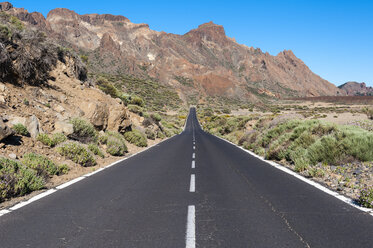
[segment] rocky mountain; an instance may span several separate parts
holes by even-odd
[[[363,82],[361,83],[355,82],[351,81],[353,82],[348,82],[337,87],[341,90],[345,92],[349,96],[373,96],[373,87],[367,87],[365,83]]]
[[[71,47],[88,57],[90,71],[95,72],[115,74],[131,74],[154,78],[164,84],[174,88],[182,99],[187,99],[191,96],[216,96],[242,100],[256,101],[263,95],[281,97],[336,95],[345,93],[335,86],[312,72],[292,51],[286,50],[274,56],[263,52],[258,48],[249,47],[239,44],[232,38],[226,36],[224,28],[211,22],[203,24],[183,35],[179,35],[151,30],[147,24],[134,24],[127,18],[122,16],[90,14],[80,15],[73,11],[60,8],[50,11],[46,19],[38,12],[29,13],[26,9],[14,8],[10,3],[0,3],[0,9],[16,16],[24,22],[47,33],[61,44]]]

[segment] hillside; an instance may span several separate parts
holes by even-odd
[[[56,44],[46,33],[31,29],[17,18],[5,12],[0,12],[0,205],[0,209],[4,206],[2,202],[15,197],[21,197],[34,191],[52,187],[106,165],[123,157],[136,152],[180,132],[185,118],[181,110],[180,115],[174,110],[179,110],[180,100],[176,93],[156,82],[129,77],[113,78],[104,74],[99,77],[89,76],[85,65],[74,51]],[[166,110],[174,109],[173,115],[167,115]]]
[[[44,31],[60,43],[73,48],[87,58],[89,71],[110,74],[129,74],[145,78],[152,78],[175,89],[183,101],[197,100],[203,97],[222,97],[247,101],[258,101],[262,96],[279,97],[314,96],[345,94],[336,87],[315,74],[298,58],[290,51],[284,51],[275,56],[263,52],[258,48],[249,47],[239,44],[232,38],[226,36],[224,28],[211,22],[203,24],[183,35],[179,35],[151,30],[147,24],[133,24],[127,17],[107,14],[103,15],[93,14],[80,15],[68,9],[53,9],[45,19],[39,12],[28,13],[27,10],[14,8],[10,3],[2,3],[0,8],[14,15],[31,26]]]
[[[371,87],[367,87],[365,83],[364,82],[360,83],[356,82],[348,82],[344,84],[337,87],[340,88],[338,89],[345,91],[348,96],[373,96],[373,88]]]

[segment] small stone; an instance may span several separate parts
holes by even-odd
[[[3,84],[0,84],[0,92],[5,92],[6,88],[7,87]]]
[[[59,105],[55,107],[55,111],[59,112],[60,113],[64,112],[66,110],[60,105]]]
[[[13,153],[8,155],[9,157],[9,158],[13,159],[17,159],[17,155]]]

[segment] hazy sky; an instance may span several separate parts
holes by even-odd
[[[46,16],[51,9],[59,7],[69,8],[80,14],[91,13],[107,13],[124,15],[135,23],[148,23],[151,29],[179,34],[183,34],[203,23],[211,21],[224,26],[228,36],[236,38],[237,42],[250,46],[257,47],[274,55],[285,49],[291,50],[310,67],[312,71],[334,84],[339,85],[347,81],[355,81],[364,82],[373,87],[373,0],[368,1],[364,0],[347,1],[341,0],[307,0],[275,0],[238,1],[234,0],[224,1],[181,0],[167,1],[144,0],[140,1],[89,0],[15,0],[11,1],[15,7],[23,7],[31,11],[37,11],[42,13]]]

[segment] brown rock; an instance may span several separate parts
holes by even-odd
[[[123,132],[129,127],[131,126],[131,122],[126,108],[122,105],[117,105],[110,109],[110,111],[108,121],[108,130]]]
[[[109,113],[109,109],[107,105],[107,104],[99,102],[93,102],[86,104],[82,104],[82,106],[81,107],[85,114],[85,117],[90,120],[90,121],[95,127],[99,129],[104,130],[106,129],[108,125]]]
[[[10,128],[3,122],[2,118],[0,118],[0,141],[14,134],[14,131]]]

